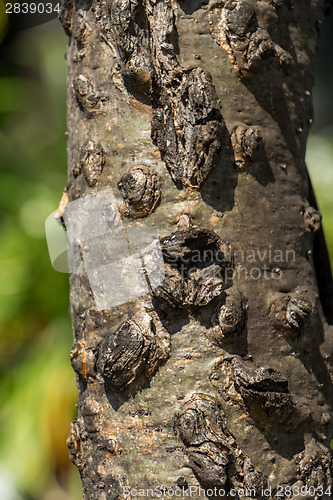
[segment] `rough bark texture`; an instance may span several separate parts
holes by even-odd
[[[81,473],[85,499],[123,499],[123,486],[147,489],[155,486],[225,488],[226,497],[218,493],[206,494],[213,498],[227,498],[231,488],[239,491],[233,498],[288,498],[286,487],[323,487],[322,499],[332,497],[326,489],[332,486],[332,458],[329,445],[333,435],[333,354],[331,277],[320,222],[304,160],[307,135],[312,121],[312,67],[320,24],[326,7],[323,0],[190,0],[65,0],[60,18],[70,39],[68,54],[68,201],[111,186],[116,196],[120,212],[130,226],[149,226],[159,231],[166,273],[164,283],[150,294],[125,305],[102,311],[96,309],[86,275],[71,275],[71,309],[75,340],[71,358],[78,382],[78,413],[68,441],[71,458]],[[277,248],[284,257],[276,259]],[[298,498],[314,498],[308,493]]]

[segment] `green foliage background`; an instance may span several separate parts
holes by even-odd
[[[35,28],[16,33],[2,44],[0,75],[0,150],[1,164],[0,187],[0,372],[0,499],[5,500],[28,499],[59,500],[75,500],[82,497],[77,471],[68,458],[66,443],[71,420],[75,415],[76,390],[74,373],[71,368],[69,354],[72,343],[71,323],[68,311],[69,299],[68,275],[54,272],[49,260],[44,231],[45,218],[57,208],[66,182],[66,67],[64,55],[67,47],[67,39],[58,20]]]
[[[78,473],[68,458],[66,443],[70,422],[74,416],[76,396],[75,377],[70,365],[69,354],[72,342],[72,334],[68,306],[68,276],[54,272],[49,261],[44,232],[44,223],[47,216],[57,208],[66,180],[66,71],[64,55],[67,47],[67,40],[58,20],[32,29],[19,32],[2,43],[0,74],[0,212],[0,400],[0,499],[5,500],[77,500],[82,497]],[[329,109],[327,101],[319,115],[319,124],[310,138],[307,159],[319,204],[323,214],[323,223],[331,256],[333,256],[333,203],[332,199],[333,175],[333,131],[324,115]],[[4,34],[6,26],[2,19],[0,23],[0,34]],[[320,103],[320,86],[316,99]],[[319,73],[319,80],[326,77]]]

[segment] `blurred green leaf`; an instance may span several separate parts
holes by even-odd
[[[76,392],[75,375],[71,368],[69,354],[72,342],[71,324],[68,309],[69,303],[68,276],[56,273],[50,265],[44,231],[45,218],[57,208],[66,182],[66,71],[64,57],[67,41],[59,22],[18,33],[2,50],[3,60],[0,73],[0,147],[2,159],[0,185],[0,346],[1,353],[0,370],[0,396],[2,403],[0,411],[0,476],[1,500],[36,499],[76,500],[82,497],[78,472],[69,460],[66,442],[70,424],[75,412]],[[8,498],[2,496],[6,488]]]

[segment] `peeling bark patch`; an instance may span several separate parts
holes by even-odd
[[[186,448],[190,466],[203,485],[208,486],[219,486],[224,487],[228,479],[227,471],[229,462],[229,448],[232,444],[232,437],[224,435],[220,414],[222,410],[214,398],[201,394],[196,394],[175,417],[175,429]]]
[[[68,36],[71,36],[71,24],[73,12],[73,0],[64,0],[61,4],[59,16],[59,19],[65,31]]]
[[[205,394],[197,393],[192,396],[190,400],[186,402],[182,409],[176,413],[174,424],[175,431],[183,444],[190,466],[201,485],[207,488],[216,487],[225,488],[227,493],[232,488],[255,488],[258,492],[265,484],[265,478],[254,469],[250,459],[240,450],[234,438],[226,427],[226,421],[222,408],[216,399]]]
[[[73,85],[74,93],[81,109],[86,113],[88,118],[91,118],[97,115],[101,114],[103,102],[108,98],[99,92],[98,92],[92,80],[83,74],[79,74],[74,78]]]
[[[241,396],[252,417],[257,423],[259,427],[269,427],[279,425],[287,420],[292,411],[293,407],[287,381],[277,370],[262,368],[253,370],[248,370],[239,362],[234,362],[232,371],[235,387]]]
[[[265,61],[272,59],[275,54],[275,45],[266,29],[262,27],[274,21],[275,16],[275,9],[273,5],[265,7],[266,11],[266,19],[263,23],[258,19],[256,7],[258,2],[252,1],[246,2],[238,0],[229,0],[222,9],[219,23],[213,22],[210,26],[211,33],[215,41],[225,49],[240,78],[248,79],[254,76],[259,70]],[[271,9],[271,16],[268,16],[268,9]]]
[[[287,379],[279,372],[272,368],[256,368],[247,363],[242,361],[236,357],[223,359],[221,367],[217,367],[217,373],[220,368],[226,377],[226,384],[223,390],[223,394],[229,394],[232,400],[243,409],[248,412],[258,427],[267,430],[277,427],[287,421],[293,410],[293,405],[291,396],[289,390]]]
[[[309,232],[316,232],[320,230],[321,226],[322,214],[312,206],[308,205],[305,209],[304,214],[304,219],[306,227],[306,231]]]
[[[241,294],[236,292],[232,294],[228,294],[224,305],[220,309],[218,316],[218,320],[221,330],[223,336],[229,336],[236,332],[240,333],[244,322],[244,304],[243,299]]]
[[[242,294],[236,290],[232,288],[227,290],[225,300],[223,304],[218,306],[215,311],[212,319],[213,323],[218,323],[218,326],[207,331],[207,336],[214,342],[221,346],[223,346],[230,342],[235,336],[240,334],[244,326],[245,318],[245,302]]]
[[[95,349],[89,348],[88,349],[84,341],[79,341],[74,344],[72,348],[70,356],[71,360],[71,364],[73,369],[77,374],[85,379],[89,378],[93,378],[95,375]]]
[[[146,9],[142,2],[129,2],[121,0],[116,0],[109,5],[111,25],[111,29],[106,31],[106,36],[113,34],[113,40],[112,44],[117,48],[119,62],[113,69],[114,76],[117,76],[113,80],[115,84],[134,108],[140,110],[140,104],[146,105],[150,106],[151,78],[151,59],[149,43],[149,30]],[[121,81],[120,86],[116,84],[116,80]]]
[[[148,21],[144,5],[142,1],[115,0],[110,3],[110,16],[120,58],[123,64],[121,71],[122,75],[130,80],[133,85],[138,79],[141,86],[142,79],[145,83],[150,80],[150,70],[151,66],[150,59]],[[150,84],[144,83],[145,90]]]
[[[298,469],[298,476],[301,482],[301,486],[320,488],[327,489],[330,485],[332,488],[333,477],[332,473],[333,467],[333,461],[332,454],[326,447],[312,439],[310,443],[306,447],[304,451],[297,456],[296,461]],[[331,498],[331,492],[321,497],[325,500]]]
[[[286,74],[289,74],[291,65],[292,65],[294,61],[292,57],[288,52],[277,45],[275,45],[275,50],[276,60],[281,68],[283,69]]]
[[[175,18],[170,2],[126,2],[117,0],[111,4],[111,17],[113,24],[114,37],[120,57],[120,72],[124,87],[134,98],[143,102],[150,102],[152,96],[153,115],[151,132],[153,140],[158,147],[174,182],[191,189],[199,189],[205,182],[223,145],[224,135],[226,129],[210,74],[198,67],[182,68],[177,61],[177,34],[175,26]]]
[[[309,315],[311,313],[312,307],[310,303],[304,299],[291,297],[288,302],[286,310],[286,320],[288,325],[292,328],[296,329],[300,329],[303,323],[304,319],[306,319]]]
[[[228,244],[222,242],[216,233],[212,231],[196,228],[183,231],[178,231],[161,240],[162,252],[165,264],[165,278],[161,286],[154,291],[155,296],[165,302],[172,307],[184,308],[194,306],[204,306],[211,302],[214,298],[219,297],[228,283],[229,273],[233,264],[230,248]]]
[[[275,300],[270,309],[270,315],[273,324],[278,330],[287,334],[290,333],[299,333],[303,326],[304,322],[308,319],[312,312],[313,308],[310,299],[305,296],[293,295],[288,295]]]
[[[154,105],[152,125],[152,138],[159,149],[173,180],[188,188],[198,189],[205,183],[223,145],[225,126],[217,101],[215,90],[210,77],[206,72],[199,68],[190,68],[186,70],[179,69],[174,72],[170,81],[164,80],[165,86],[161,89],[157,101]]]
[[[102,175],[106,160],[106,155],[104,150],[100,143],[96,143],[92,140],[86,142],[80,151],[80,162],[81,168],[88,183],[92,188],[98,182]]]
[[[84,464],[84,455],[82,452],[82,446],[84,441],[86,441],[87,437],[86,433],[83,430],[83,425],[81,419],[76,419],[71,422],[70,434],[67,440],[67,446],[69,451],[69,455],[70,459],[73,463],[77,467],[79,471],[82,471]]]
[[[82,49],[84,47],[88,45],[91,35],[92,29],[87,20],[87,10],[83,9],[76,10],[76,14],[73,18],[71,25],[71,33],[78,43],[78,48]],[[84,57],[84,51],[79,50],[79,54]]]
[[[123,212],[125,216],[136,218],[144,217],[154,210],[161,197],[161,181],[160,176],[147,166],[143,165],[136,165],[129,170],[122,178],[118,184],[118,188],[125,201],[126,208]]]
[[[156,333],[156,327],[152,317],[147,313],[142,314],[136,314],[120,326],[115,332],[108,335],[100,344],[97,363],[97,370],[107,383],[113,388],[119,391],[129,388],[131,392],[142,386],[146,380],[150,379],[161,365],[168,359],[170,347],[169,336],[164,330],[163,336]]]
[[[234,128],[231,134],[231,142],[233,149],[235,161],[235,166],[239,168],[244,167],[249,160],[253,160],[257,151],[258,151],[262,142],[262,136],[258,130],[251,127],[241,124]]]

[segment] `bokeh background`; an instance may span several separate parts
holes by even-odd
[[[64,56],[67,48],[67,38],[59,22],[57,20],[23,31],[16,31],[10,26],[3,26],[0,54],[0,321],[0,500],[78,500],[82,498],[79,474],[69,459],[66,443],[71,420],[75,415],[76,390],[74,373],[71,368],[69,356],[72,340],[68,293],[68,275],[55,272],[50,265],[44,232],[45,218],[58,207],[66,181],[66,65]]]
[[[0,1],[0,242],[0,500],[80,500],[82,496],[78,473],[68,458],[66,443],[70,422],[75,416],[76,389],[74,373],[70,365],[69,354],[72,343],[72,334],[69,313],[68,276],[54,272],[50,264],[44,233],[44,223],[47,216],[57,208],[66,180],[66,68],[64,55],[67,47],[67,39],[59,22],[55,20],[30,29],[15,29],[3,14],[3,5]],[[315,120],[307,150],[307,161],[319,205],[323,215],[323,224],[332,262],[333,254],[333,68],[331,53],[333,42],[333,21],[332,16],[324,24],[316,68],[316,85],[314,90]]]

